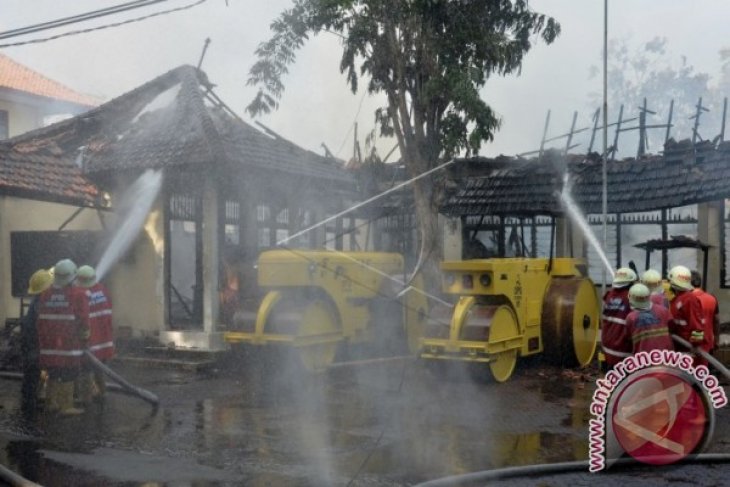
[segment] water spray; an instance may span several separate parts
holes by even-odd
[[[122,222],[117,228],[108,246],[105,250],[96,267],[96,274],[99,281],[106,275],[111,268],[126,252],[137,237],[159,193],[162,182],[162,171],[146,170],[124,194],[118,207],[122,214]]]
[[[450,165],[455,163],[457,159],[452,159],[431,169],[398,184],[366,200],[356,204],[334,215],[324,219],[277,242],[277,246],[284,247],[288,242],[297,238],[307,233],[373,202],[414,182],[436,172],[444,169]],[[396,278],[350,256],[343,252],[335,250],[330,251],[359,264],[380,275],[405,288],[398,293],[397,298],[412,290],[446,306],[453,307],[453,304],[449,303],[434,295],[410,285],[410,280],[407,282]]]
[[[613,267],[608,259],[604,250],[592,230],[591,230],[585,217],[572,197],[571,192],[572,186],[569,175],[566,171],[563,178],[563,188],[559,196],[564,208],[571,218],[572,221],[578,225],[584,236],[597,253],[612,279],[614,275]]]
[[[96,267],[97,280],[101,280],[118,260],[122,257],[137,237],[160,191],[162,182],[162,171],[146,170],[123,195],[117,209],[120,213],[121,224],[117,228],[109,244]],[[146,390],[133,386],[98,360],[87,349],[84,353],[87,361],[92,367],[113,379],[128,392],[156,406],[159,402],[157,396]]]

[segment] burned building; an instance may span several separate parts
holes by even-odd
[[[649,265],[665,274],[671,266],[680,264],[703,271],[702,246],[708,249],[708,264],[705,279],[707,289],[717,295],[722,303],[730,300],[730,240],[730,207],[728,200],[730,193],[730,144],[706,142],[694,144],[669,140],[661,154],[607,162],[607,256],[612,266],[626,266],[632,260],[641,272],[646,266],[645,249],[639,246],[649,240],[695,240],[704,245],[674,250],[668,245],[651,253]],[[593,279],[600,284],[602,264],[597,253],[587,242],[578,226],[565,217],[560,198],[567,174],[570,180],[570,193],[599,241],[602,241],[602,165],[599,158],[556,152],[547,152],[542,158],[478,158],[461,161],[452,171],[452,191],[442,207],[442,213],[451,219],[451,239],[459,242],[459,249],[475,234],[494,241],[495,251],[506,256],[516,234],[524,256],[546,255],[551,235],[554,240],[556,255],[587,257]],[[730,315],[721,303],[724,321],[730,319]],[[549,227],[555,216],[555,229],[552,234]]]
[[[258,298],[255,265],[259,251],[284,243],[284,247],[351,247],[355,242],[345,242],[336,231],[354,227],[354,217],[347,216],[289,240],[297,231],[338,212],[357,197],[356,181],[339,160],[323,157],[299,147],[267,129],[260,130],[244,122],[218,98],[204,72],[189,66],[181,66],[88,112],[10,140],[6,148],[26,163],[41,156],[78,169],[100,194],[108,194],[113,211],[101,216],[107,235],[122,225],[128,211],[120,207],[120,198],[146,170],[161,171],[161,188],[145,220],[143,230],[106,279],[114,299],[115,326],[143,335],[158,335],[163,344],[210,350],[223,347],[218,331],[234,324],[236,312],[256,304]],[[128,202],[128,210],[134,212],[135,201]],[[109,243],[100,235],[100,248]]]

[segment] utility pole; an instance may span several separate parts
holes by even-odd
[[[604,252],[607,248],[607,173],[608,113],[607,90],[607,55],[608,33],[608,0],[604,0],[604,34],[603,39],[604,43],[603,58],[603,147],[602,170],[602,241]],[[605,266],[602,266],[602,282],[601,286],[602,292],[602,296],[605,294],[607,273]]]

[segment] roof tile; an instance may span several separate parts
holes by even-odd
[[[600,162],[583,161],[582,157],[549,152],[540,160],[525,161],[517,158],[510,162],[480,159],[465,159],[459,162],[470,170],[458,172],[456,188],[442,207],[443,212],[453,216],[462,215],[524,213],[529,214],[560,213],[563,209],[554,194],[562,189],[562,172],[567,163],[573,181],[572,188],[573,197],[584,212],[594,214],[602,212],[602,167]],[[611,161],[608,166],[608,213],[640,212],[685,205],[730,197],[730,145],[724,144],[716,150],[710,150],[708,145],[702,145],[702,162],[695,162],[695,157],[677,159],[678,155],[691,152],[691,145],[681,140],[667,156],[651,156],[636,160]],[[480,187],[475,197],[462,188]]]
[[[23,65],[0,53],[0,88],[6,88],[30,94],[67,102],[87,107],[99,105],[99,100],[87,95],[82,94]]]

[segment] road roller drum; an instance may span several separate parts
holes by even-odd
[[[442,314],[426,323],[421,341],[420,357],[428,361],[458,361],[485,365],[493,379],[500,383],[508,380],[514,371],[518,357],[544,353],[547,359],[560,365],[587,365],[595,353],[598,334],[600,303],[593,284],[586,274],[587,265],[580,259],[501,258],[445,262],[441,264],[444,292],[459,296],[446,329]]]

